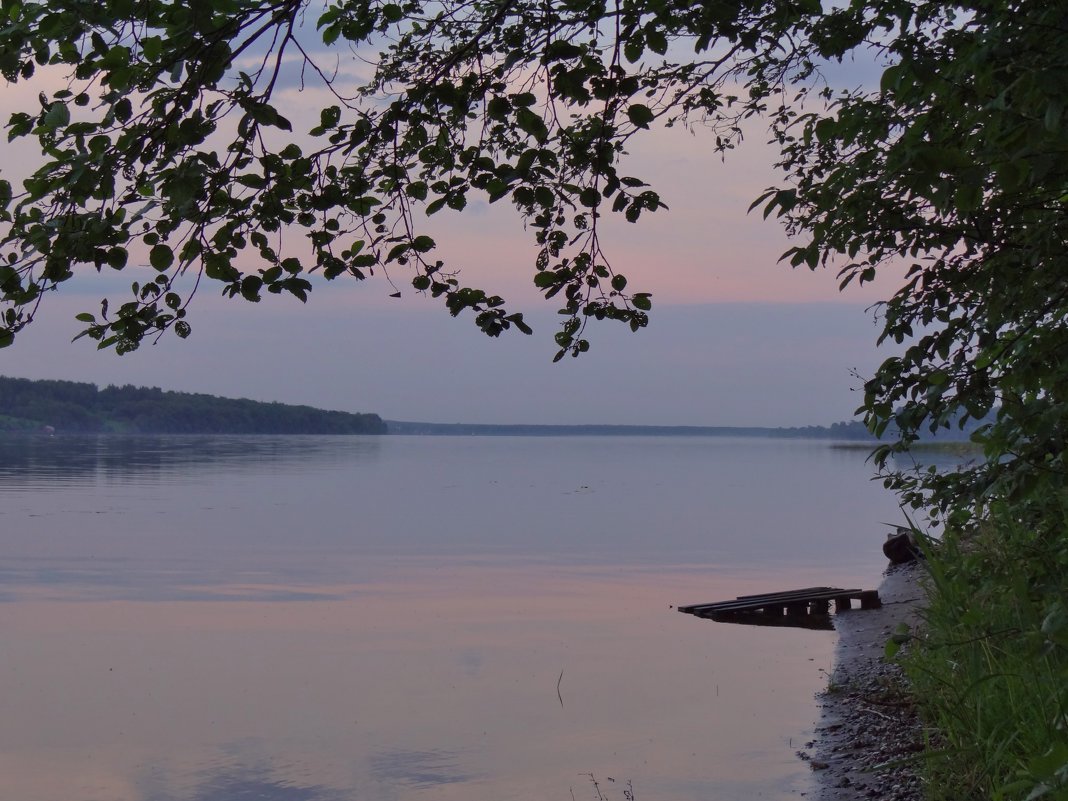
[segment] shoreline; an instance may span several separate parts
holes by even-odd
[[[922,562],[888,567],[878,590],[884,606],[875,610],[845,612],[835,616],[835,626],[839,636],[834,665],[827,689],[817,696],[820,718],[814,730],[814,738],[797,755],[813,769],[814,779],[811,797],[819,801],[865,801],[876,798],[888,801],[922,801],[923,789],[918,769],[924,745],[923,730],[914,706],[902,689],[904,678],[900,666],[884,661],[884,646],[900,623],[914,625],[925,598],[919,579],[923,572]]]

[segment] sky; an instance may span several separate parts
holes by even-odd
[[[861,399],[856,389],[888,354],[874,348],[878,329],[868,307],[894,290],[893,276],[840,294],[833,271],[794,270],[777,259],[791,245],[777,222],[746,209],[764,188],[779,182],[763,132],[754,128],[741,148],[722,160],[706,132],[655,130],[631,146],[632,174],[651,176],[669,210],[646,215],[635,225],[610,219],[601,233],[610,260],[630,281],[628,289],[653,293],[651,325],[636,335],[616,322],[593,323],[587,333],[592,351],[552,365],[558,303],[544,300],[533,287],[534,238],[504,204],[473,203],[461,214],[441,212],[431,223],[442,251],[463,267],[462,280],[505,297],[536,329],[532,338],[513,332],[494,340],[480,334],[469,315],[453,319],[440,302],[407,289],[400,300],[388,297],[396,289],[384,280],[318,282],[305,306],[295,299],[270,296],[258,304],[220,298],[214,286],[203,287],[190,309],[191,336],[183,341],[172,335],[120,357],[86,339],[71,341],[80,328],[73,315],[98,309],[100,297],[125,300],[135,271],[81,275],[47,298],[36,321],[0,354],[0,373],[10,376],[138,385],[381,414],[386,419],[436,422],[765,426],[824,425],[851,418]],[[34,99],[40,86],[0,86],[0,117]],[[15,177],[31,155],[9,146],[0,157],[0,175]],[[293,87],[287,90],[293,109],[314,107]],[[316,124],[293,114],[296,130]]]

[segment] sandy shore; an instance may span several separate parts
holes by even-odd
[[[886,663],[883,657],[886,643],[901,622],[913,623],[924,594],[917,582],[923,566],[890,567],[879,589],[883,607],[876,610],[854,610],[835,616],[839,636],[834,669],[827,691],[819,696],[821,719],[815,730],[815,739],[797,754],[810,763],[817,780],[812,796],[818,801],[866,801],[873,798],[888,801],[920,801],[923,795],[915,764],[922,747],[922,732],[913,707],[901,695],[902,674],[896,665]]]

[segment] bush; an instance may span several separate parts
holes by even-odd
[[[1023,508],[1019,504],[991,508],[982,525],[968,535],[952,531],[930,549],[929,606],[924,615],[924,633],[903,660],[927,722],[938,732],[938,745],[929,749],[927,768],[931,799],[1068,799],[1068,539],[1065,535],[1068,518],[1068,495],[1061,490]]]

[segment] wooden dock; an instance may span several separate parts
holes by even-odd
[[[882,606],[878,591],[829,587],[811,587],[790,591],[746,596],[742,596],[730,601],[679,606],[677,611],[717,621],[764,625],[797,626],[812,628],[832,628],[829,618],[830,607],[833,602],[836,612],[852,609],[854,600],[858,602],[861,609],[872,609]]]

